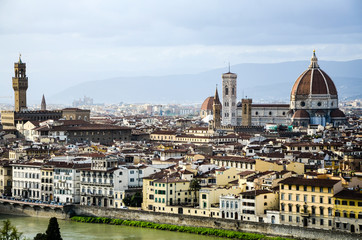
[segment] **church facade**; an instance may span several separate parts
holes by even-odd
[[[345,114],[338,108],[338,95],[337,90],[332,80],[324,71],[319,68],[318,61],[314,50],[310,65],[296,80],[292,88],[290,99],[290,104],[253,104],[251,99],[244,99],[236,103],[236,97],[237,75],[233,73],[229,72],[222,75],[223,87],[222,112],[221,110],[222,126],[264,126],[268,124],[303,126],[307,126],[310,124],[316,124],[324,126],[330,124],[337,126],[346,122]],[[204,117],[212,112],[211,106],[207,107],[206,101],[210,103],[209,98],[204,101],[202,112]]]

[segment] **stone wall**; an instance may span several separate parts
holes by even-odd
[[[48,207],[44,208],[36,207],[32,207],[28,205],[24,205],[22,206],[18,204],[13,205],[0,203],[0,213],[2,214],[17,215],[22,216],[43,217],[49,218],[52,217],[56,217],[60,219],[67,219],[69,216],[65,210],[69,210],[67,209],[56,208],[54,209]]]
[[[330,231],[306,228],[302,228],[284,225],[279,225],[263,223],[257,223],[223,219],[217,219],[202,217],[191,216],[174,214],[158,213],[143,211],[124,209],[101,208],[101,207],[75,205],[52,209],[48,207],[43,208],[26,205],[21,206],[17,204],[13,205],[0,203],[0,213],[5,214],[39,217],[56,217],[60,219],[67,219],[72,216],[88,216],[105,217],[132,220],[147,221],[157,223],[162,223],[186,226],[203,227],[234,230],[237,231],[259,233],[271,236],[281,236],[301,239],[340,240],[348,239],[350,240],[357,239],[362,240],[362,235],[334,231]]]
[[[84,206],[75,206],[72,210],[74,215],[91,216],[105,217],[122,219],[147,221],[157,223],[164,223],[177,225],[203,227],[225,229],[247,232],[260,233],[272,236],[281,236],[302,239],[340,240],[349,239],[362,239],[362,236],[355,234],[334,231],[330,231],[281,225],[262,223],[257,223],[223,219],[216,219],[183,215],[173,214],[158,213],[143,211],[119,209],[112,209]]]

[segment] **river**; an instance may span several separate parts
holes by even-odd
[[[58,220],[61,234],[63,240],[76,240],[80,239],[95,240],[147,240],[155,239],[160,240],[168,240],[172,239],[181,240],[220,240],[224,238],[211,237],[191,234],[166,231],[133,227],[102,224],[80,223],[67,220]],[[2,228],[2,220],[9,219],[14,226],[26,237],[32,240],[37,233],[44,233],[46,230],[48,225],[49,219],[45,218],[28,217],[7,215],[0,214],[0,224]]]

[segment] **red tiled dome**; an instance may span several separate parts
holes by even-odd
[[[213,103],[214,97],[210,97],[206,98],[201,107],[201,110],[212,110],[213,108]]]
[[[319,69],[309,69],[302,73],[296,81],[292,89],[292,95],[305,95],[320,94],[324,94],[337,95],[337,91],[335,86],[333,82],[329,76],[322,70],[318,68]]]
[[[345,116],[345,115],[340,109],[336,109],[332,111],[330,115],[332,119],[333,118],[344,118]]]
[[[317,56],[316,58],[315,53],[314,51],[311,59],[311,63],[308,69],[301,74],[295,82],[292,89],[291,94],[292,96],[303,95],[311,95],[315,94],[317,95],[321,94],[330,95],[337,95],[337,90],[332,80],[324,71],[319,68]]]
[[[310,118],[309,113],[305,110],[297,110],[294,114],[292,118],[295,119],[308,119]]]

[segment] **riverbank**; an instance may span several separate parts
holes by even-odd
[[[61,234],[63,240],[73,240],[77,239],[82,240],[84,239],[89,240],[118,240],[122,239],[143,240],[168,240],[172,239],[183,240],[225,240],[225,238],[214,237],[177,232],[163,231],[153,229],[129,227],[124,225],[96,224],[90,224],[66,220],[58,220]],[[14,227],[15,226],[27,239],[33,239],[36,234],[41,232],[45,232],[49,222],[49,218],[37,217],[2,215],[0,213],[0,225],[3,220],[9,219]]]
[[[262,234],[240,232],[228,230],[214,229],[211,228],[193,227],[182,226],[166,224],[160,224],[142,221],[132,221],[121,219],[115,219],[103,217],[93,217],[75,216],[70,219],[73,221],[85,223],[96,223],[100,224],[121,225],[136,227],[172,231],[202,235],[214,236],[219,237],[235,239],[260,240],[294,240],[289,238],[273,237],[269,237]]]
[[[56,217],[59,219],[68,219],[73,216],[105,217],[115,219],[124,219],[132,221],[142,221],[159,224],[166,224],[189,227],[187,226],[206,228],[228,230],[239,232],[254,233],[262,234],[268,236],[277,236],[286,238],[313,239],[323,240],[328,239],[332,240],[351,239],[362,240],[360,235],[337,231],[330,231],[318,229],[297,227],[286,225],[261,223],[257,222],[251,222],[227,219],[205,217],[191,216],[180,214],[174,214],[126,209],[117,209],[92,206],[72,205],[59,209],[42,208],[16,205],[0,204],[0,213],[18,215],[44,217]]]

